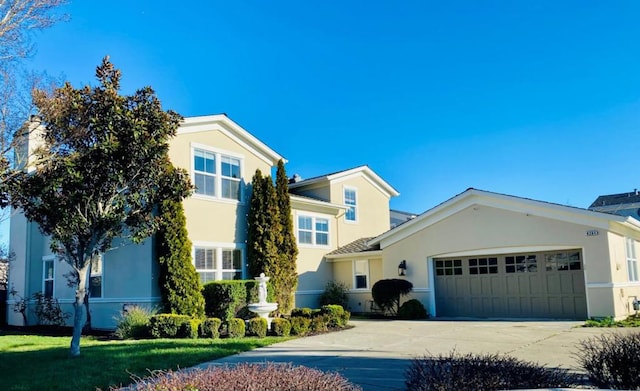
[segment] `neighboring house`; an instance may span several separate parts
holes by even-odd
[[[415,285],[411,297],[421,300],[431,315],[449,316],[582,319],[593,316],[623,317],[631,313],[631,302],[640,295],[636,249],[640,234],[640,222],[632,218],[470,189],[418,216],[389,210],[389,199],[400,194],[366,165],[304,180],[296,175],[290,184],[292,215],[299,251],[297,262],[299,281],[295,298],[298,307],[315,307],[328,281],[337,280],[349,286],[349,311],[370,312],[371,288],[376,281],[387,278],[406,278]],[[215,280],[248,278],[246,252],[246,221],[249,205],[252,177],[257,169],[269,175],[282,157],[225,115],[186,118],[170,144],[170,157],[175,165],[187,169],[197,189],[184,203],[194,265],[203,283]],[[151,238],[141,244],[117,243],[92,266],[90,301],[94,328],[114,328],[115,318],[125,306],[133,304],[152,306],[159,305],[158,268]],[[48,241],[35,226],[17,213],[12,215],[10,247],[15,259],[11,264],[9,286],[25,297],[39,291],[59,300],[65,311],[71,312],[73,294],[64,277],[70,268],[51,254]],[[22,325],[22,316],[13,312],[11,299],[6,313],[10,324]],[[36,140],[30,140],[27,150],[34,147]]]
[[[639,219],[640,217],[640,193],[637,188],[632,192],[599,196],[589,207],[590,210],[617,214],[623,216],[630,216]]]

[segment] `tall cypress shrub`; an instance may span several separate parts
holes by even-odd
[[[278,261],[274,273],[274,279],[271,280],[274,287],[279,308],[278,312],[282,314],[289,314],[294,305],[294,294],[297,287],[298,279],[296,262],[298,251],[291,212],[291,208],[290,197],[288,189],[288,179],[283,160],[279,160],[278,164],[276,178],[276,200],[278,207],[278,216],[281,230],[277,239],[278,255]]]
[[[264,272],[266,275],[271,277],[275,271],[274,266],[276,264],[278,256],[277,240],[280,230],[280,224],[278,218],[278,207],[275,195],[275,189],[270,176],[263,177],[261,172],[258,168],[252,180],[252,193],[249,213],[247,219],[248,226],[247,249],[248,267],[249,277],[254,277]]]
[[[160,287],[164,311],[168,313],[198,317],[203,317],[205,303],[201,290],[202,288],[196,271],[191,259],[191,242],[188,237],[186,226],[186,220],[182,203],[165,199],[158,208],[161,218],[160,226],[156,236],[156,250],[160,267]]]

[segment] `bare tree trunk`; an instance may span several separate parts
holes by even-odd
[[[70,348],[70,357],[76,357],[80,355],[80,342],[85,316],[85,308],[84,301],[86,294],[86,286],[88,269],[88,265],[84,265],[86,266],[80,270],[78,278],[78,288],[76,292],[74,304],[74,315],[73,330]]]

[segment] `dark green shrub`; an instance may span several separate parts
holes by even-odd
[[[302,336],[306,335],[309,331],[311,323],[311,319],[306,317],[297,316],[293,316],[290,318],[291,328],[291,334],[294,335]]]
[[[460,354],[452,352],[447,355],[439,355],[435,357],[425,357],[413,360],[405,375],[405,382],[407,391],[480,390],[503,390],[553,388],[570,387],[576,384],[576,377],[564,369],[546,368],[537,364],[518,360],[509,356],[502,356],[495,354]]]
[[[259,317],[253,318],[247,321],[246,326],[247,326],[246,330],[246,334],[252,336],[256,336],[260,338],[264,338],[267,333],[268,323],[266,319]]]
[[[200,324],[199,331],[200,337],[205,338],[211,338],[215,339],[220,337],[220,327],[222,323],[219,318],[207,318]]]
[[[399,309],[401,296],[407,295],[413,289],[413,284],[409,281],[402,279],[387,279],[383,280],[380,280],[375,283],[372,288],[372,296],[377,306],[387,313],[392,315],[396,315]]]
[[[181,202],[168,199],[159,204],[160,224],[156,236],[155,244],[159,265],[159,282],[164,312],[203,318],[205,311],[205,303],[202,293],[202,289],[198,275],[192,263],[191,246],[186,227],[186,220]]]
[[[125,339],[138,339],[147,338],[150,336],[149,327],[149,322],[151,317],[155,312],[145,307],[135,305],[129,307],[126,312],[122,312],[116,319],[117,324],[115,334],[118,338]]]
[[[329,281],[325,287],[324,291],[320,297],[320,306],[329,305],[339,305],[344,308],[348,308],[349,301],[348,298],[349,287],[345,284],[341,282],[337,281]]]
[[[227,336],[230,338],[237,338],[244,337],[246,331],[245,320],[238,318],[233,318],[227,321]]]
[[[291,324],[288,319],[284,318],[274,318],[271,323],[271,331],[274,335],[279,336],[289,336],[291,331]]]
[[[192,318],[182,322],[178,331],[177,338],[187,338],[194,339],[198,338],[199,331],[199,327],[203,320],[196,318]]]
[[[185,324],[189,324],[192,318],[186,315],[166,314],[159,314],[151,317],[149,321],[149,327],[150,333],[153,338],[167,338],[186,337],[186,327],[190,326],[182,326]]]
[[[329,325],[329,321],[330,317],[327,315],[315,315],[311,320],[310,327],[309,325],[309,330],[313,332],[324,332],[328,331]]]
[[[291,317],[300,317],[311,318],[314,311],[312,309],[308,308],[293,308],[291,312]]]
[[[227,321],[235,317],[237,312],[247,305],[246,300],[247,295],[245,282],[238,280],[226,280],[224,281],[216,281],[205,284],[203,292],[205,299],[205,310],[207,317],[217,317],[224,321]]]
[[[290,364],[262,363],[244,363],[234,366],[211,366],[205,369],[198,368],[187,371],[165,372],[156,370],[151,377],[143,379],[135,379],[136,383],[126,389],[133,391],[179,390],[218,391],[252,390],[271,391],[279,391],[283,390],[292,391],[362,391],[360,387],[353,384],[337,373],[325,373],[321,371],[301,366],[295,367]]]
[[[398,311],[398,316],[402,319],[414,320],[415,319],[426,319],[428,316],[427,312],[423,304],[419,301],[415,299],[412,299],[402,304]]]
[[[627,334],[613,333],[581,341],[576,356],[580,365],[587,373],[592,383],[599,388],[614,389],[640,389],[640,333]]]
[[[350,315],[342,306],[338,305],[325,305],[320,308],[321,314],[326,315],[328,319],[328,327],[334,328],[336,327],[343,328],[347,323]]]

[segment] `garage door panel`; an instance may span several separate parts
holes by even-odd
[[[435,291],[437,311],[440,316],[508,317],[526,317],[586,319],[586,299],[581,255],[578,250],[561,252],[505,255],[492,257],[464,257],[453,260],[445,260],[436,263]],[[438,264],[447,264],[457,270],[455,273],[437,269]]]

